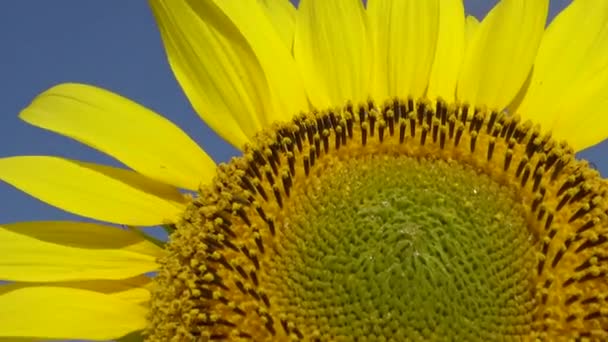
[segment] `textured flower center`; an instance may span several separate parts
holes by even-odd
[[[410,100],[391,100],[379,108],[372,103],[305,115],[261,133],[255,145],[247,147],[243,156],[221,166],[213,185],[201,190],[172,235],[158,276],[151,306],[149,337],[151,341],[184,340],[231,340],[280,341],[294,339],[317,340],[360,340],[406,339],[491,340],[509,338],[597,337],[608,330],[606,304],[608,289],[604,230],[598,223],[608,210],[605,198],[607,186],[586,164],[576,161],[569,146],[557,143],[529,123],[520,123],[518,117],[461,106]]]
[[[321,336],[375,338],[392,336],[401,340],[415,337],[426,339],[450,336],[464,341],[480,336],[490,339],[496,334],[519,335],[530,331],[534,305],[533,290],[534,274],[528,270],[534,268],[533,238],[527,227],[525,212],[510,189],[502,187],[487,177],[457,163],[398,156],[370,156],[335,160],[331,166],[312,175],[313,180],[292,194],[296,204],[285,208],[284,230],[277,238],[280,248],[260,280],[287,314],[298,316],[303,325],[313,327]]]

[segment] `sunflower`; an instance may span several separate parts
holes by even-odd
[[[242,156],[218,166],[183,131],[162,116],[107,90],[81,84],[61,84],[43,92],[19,115],[28,123],[70,137],[124,162],[129,170],[48,156],[19,156],[0,159],[0,179],[51,205],[101,223],[63,222],[22,222],[0,225],[0,278],[11,282],[0,287],[0,338],[101,340],[145,336],[149,341],[269,340],[553,340],[564,338],[600,340],[608,338],[608,223],[608,182],[573,153],[601,142],[607,135],[601,124],[608,100],[608,1],[575,0],[546,27],[548,0],[502,0],[481,21],[465,16],[462,0],[397,0],[341,1],[302,0],[297,10],[287,1],[150,1],[172,70],[198,115],[228,142],[242,150]],[[141,227],[162,225],[172,232],[167,244],[142,233]]]

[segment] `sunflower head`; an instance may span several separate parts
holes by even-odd
[[[296,9],[289,1],[150,0],[172,71],[197,114],[226,141],[242,151],[228,163],[217,165],[188,135],[164,117],[111,92],[82,84],[60,84],[40,94],[19,116],[28,123],[72,138],[116,158],[126,169],[49,156],[0,157],[0,179],[52,205],[81,216],[110,224],[71,222],[24,222],[0,225],[0,278],[14,283],[0,286],[0,339],[93,339],[142,338],[158,342],[223,340],[262,341],[445,340],[468,341],[519,340],[608,340],[608,216],[608,184],[587,162],[576,159],[575,152],[603,141],[608,89],[608,0],[575,0],[546,26],[549,0],[501,0],[481,22],[465,14],[462,0],[302,0]],[[140,228],[163,225],[170,233],[169,242],[157,241]]]
[[[607,291],[600,256],[604,249],[596,216],[606,211],[606,185],[586,163],[576,161],[568,144],[561,144],[515,116],[436,101],[394,99],[379,107],[372,103],[307,114],[258,135],[256,143],[246,148],[244,155],[219,168],[217,177],[190,205],[167,247],[169,255],[163,260],[150,315],[152,340],[207,338],[269,340],[298,339],[327,340],[380,339],[420,339],[487,340],[532,337],[542,338],[589,331],[602,324],[601,305],[595,295]]]

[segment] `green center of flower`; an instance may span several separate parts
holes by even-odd
[[[398,156],[369,156],[353,159],[337,160],[330,169],[324,169],[305,187],[300,189],[296,200],[299,204],[286,210],[286,227],[278,238],[283,246],[269,266],[271,270],[262,280],[286,312],[297,317],[296,324],[308,330],[317,330],[323,336],[370,338],[384,337],[429,339],[450,336],[459,340],[478,338],[492,339],[496,335],[521,335],[529,332],[534,304],[532,274],[528,271],[534,268],[533,240],[525,221],[525,213],[514,193],[485,176],[457,163]]]

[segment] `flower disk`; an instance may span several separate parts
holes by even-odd
[[[459,340],[532,339],[551,340],[558,336],[605,338],[608,330],[608,312],[605,308],[607,264],[606,233],[600,222],[605,219],[607,185],[587,164],[575,160],[571,148],[541,133],[528,122],[521,123],[518,116],[446,103],[395,99],[378,106],[373,103],[303,114],[289,124],[277,125],[257,137],[257,145],[248,147],[244,156],[221,166],[214,183],[193,200],[167,246],[168,256],[163,258],[152,303],[148,336],[151,341],[186,340],[253,340],[257,341],[308,340]]]

